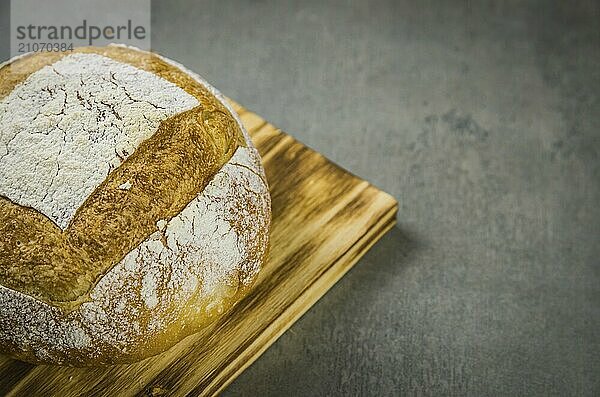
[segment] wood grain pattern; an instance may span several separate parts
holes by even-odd
[[[30,365],[0,356],[0,395],[15,396],[71,396],[88,395],[101,396],[132,395],[145,396],[214,395],[225,387],[261,354],[308,309],[395,223],[397,204],[392,197],[345,171],[268,123],[257,115],[233,103],[261,154],[271,190],[273,218],[270,256],[251,293],[219,321],[200,333],[190,336],[167,352],[135,364],[100,368],[66,368]]]

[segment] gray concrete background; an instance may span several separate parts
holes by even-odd
[[[401,202],[397,225],[345,278],[225,391],[224,396],[537,395],[600,395],[600,14],[597,2],[405,2],[167,1],[154,4],[153,48],[190,66],[231,97],[356,174],[395,196]]]
[[[600,395],[600,35],[598,2],[407,2],[159,1],[153,7],[153,48],[197,71],[225,93],[351,171],[394,195],[401,202],[397,225],[330,292],[224,392],[224,396],[551,395]],[[6,17],[3,0],[0,17]]]

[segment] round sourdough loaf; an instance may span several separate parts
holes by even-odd
[[[132,362],[162,352],[186,336],[200,330],[242,298],[256,277],[267,252],[270,221],[270,196],[259,156],[237,115],[218,92],[198,76],[167,58],[128,47],[114,45],[106,47],[84,47],[71,52],[27,54],[0,65],[0,351],[28,362],[84,366]]]

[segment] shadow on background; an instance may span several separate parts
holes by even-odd
[[[385,342],[396,335],[390,330],[402,320],[393,307],[397,304],[389,302],[389,290],[393,291],[398,279],[411,268],[411,261],[424,245],[414,233],[396,226],[385,235],[373,247],[336,285],[254,363],[233,382],[222,394],[227,396],[262,395],[369,395],[369,391],[377,390],[380,395],[397,391],[396,379],[383,374],[384,366],[386,371],[395,371],[393,363],[395,354]]]

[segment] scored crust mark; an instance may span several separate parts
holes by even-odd
[[[0,244],[3,254],[0,258],[0,275],[4,285],[41,299],[45,296],[53,303],[74,301],[89,291],[99,272],[103,273],[156,230],[156,222],[160,219],[169,219],[180,212],[206,185],[212,176],[225,164],[232,154],[232,147],[221,142],[222,136],[213,138],[200,128],[206,116],[198,107],[171,118],[161,124],[157,132],[147,140],[89,196],[77,212],[68,228],[63,232],[44,215],[35,210],[17,205],[4,198],[0,198]],[[121,184],[131,183],[130,189],[120,189]]]
[[[0,194],[17,204],[34,208],[49,217],[62,229],[66,228],[76,211],[90,194],[105,180],[109,172],[123,162],[142,142],[153,134],[163,120],[199,105],[198,100],[174,84],[151,73],[97,54],[73,54],[34,73],[0,102],[0,125],[3,131],[0,135]]]
[[[108,47],[103,49],[85,48],[76,51],[103,55],[153,73],[175,84],[199,100],[200,105],[163,121],[154,135],[139,145],[138,149],[107,177],[77,211],[68,227],[63,231],[48,218],[34,209],[18,205],[6,198],[0,198],[0,284],[31,296],[62,309],[71,310],[87,300],[91,289],[104,273],[121,261],[123,257],[157,229],[157,221],[170,219],[182,211],[185,206],[200,193],[211,179],[231,157],[239,146],[246,146],[240,128],[224,106],[204,86],[158,57],[150,54],[119,47]],[[20,59],[20,70],[27,69],[29,73],[57,61],[60,57],[37,54]],[[9,65],[0,69],[0,94],[8,92],[28,77],[24,74],[13,76],[5,70]]]

